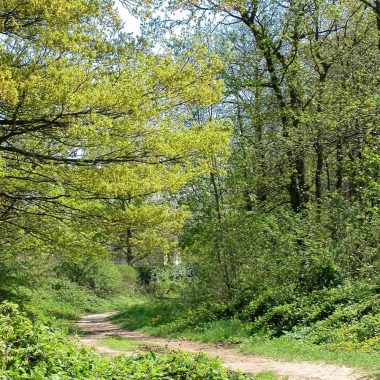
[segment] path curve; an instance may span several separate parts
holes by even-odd
[[[155,338],[143,333],[124,330],[112,323],[109,318],[116,313],[103,313],[101,314],[93,314],[85,316],[79,319],[77,323],[78,329],[87,335],[78,338],[82,343],[93,347],[100,353],[110,356],[115,356],[128,353],[118,351],[107,347],[101,344],[100,340],[110,336],[119,336],[123,338],[141,341],[173,350],[180,350],[192,353],[198,353],[202,352],[214,357],[218,358],[223,362],[225,367],[234,371],[240,370],[245,373],[249,374],[253,374],[265,371],[271,371],[292,380],[364,380],[369,378],[360,376],[351,368],[320,363],[300,362],[287,362],[240,353],[236,350],[211,344],[198,343],[175,339]]]

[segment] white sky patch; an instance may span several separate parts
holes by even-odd
[[[124,6],[122,4],[120,0],[115,0],[115,4],[119,14],[124,24],[123,31],[126,33],[131,34],[135,36],[142,36],[142,24],[140,20],[129,12],[129,10]],[[182,25],[177,25],[173,27],[168,29],[166,33],[163,34],[162,38],[168,40],[174,37],[179,38],[184,30],[189,29],[191,30],[194,25],[193,21]],[[169,14],[169,19],[173,22],[188,19],[189,13],[185,11],[176,11]],[[157,54],[163,53],[165,50],[163,46],[160,42],[156,42],[152,47],[152,51]],[[154,16],[162,17],[164,20],[166,17],[164,11],[159,9],[154,14]]]
[[[137,18],[130,14],[130,12],[119,2],[121,1],[116,1],[116,7],[118,11],[120,16],[124,23],[124,27],[123,29],[125,33],[131,33],[135,35],[140,35],[141,33],[141,24],[139,20]]]
[[[129,12],[128,9],[121,4],[120,0],[116,0],[115,3],[116,7],[121,18],[124,23],[124,29],[123,27],[124,32],[129,33],[136,35],[141,35],[141,24],[140,20]],[[177,21],[189,18],[188,17],[188,12],[184,11],[176,11],[170,14],[170,19],[173,21]],[[173,36],[180,36],[183,27],[178,26],[172,29],[167,33],[166,37]],[[164,12],[159,10],[153,16],[164,16]],[[184,28],[191,28],[192,24],[190,23]]]

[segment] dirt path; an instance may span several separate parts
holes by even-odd
[[[92,346],[99,352],[109,356],[113,356],[120,355],[121,352],[107,347],[101,344],[100,340],[108,336],[118,336],[129,339],[136,340],[174,350],[181,350],[193,353],[204,352],[211,356],[217,357],[224,362],[224,366],[229,369],[237,371],[238,369],[246,373],[253,374],[263,371],[271,371],[292,380],[349,380],[368,379],[358,375],[354,370],[349,368],[325,364],[318,364],[306,362],[286,362],[250,355],[246,355],[232,349],[210,344],[205,344],[186,341],[152,337],[142,333],[123,330],[107,319],[114,313],[105,313],[101,314],[94,314],[83,317],[77,323],[78,328],[87,335],[79,338],[81,342],[87,345]],[[129,354],[124,351],[122,354]]]

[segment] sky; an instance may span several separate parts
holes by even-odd
[[[124,22],[124,31],[127,33],[132,33],[136,35],[141,34],[140,26],[141,24],[139,20],[135,17],[121,4],[120,0],[116,0],[115,3],[121,17]],[[183,18],[186,13],[181,11],[177,11],[171,14],[172,19],[177,20]],[[178,30],[174,29],[171,30],[170,33],[179,33],[180,29],[178,27]],[[158,14],[160,15],[161,13],[159,10]]]
[[[140,23],[138,19],[130,14],[126,8],[121,5],[120,1],[116,1],[116,5],[118,10],[121,17],[124,22],[124,31],[127,33],[140,34]]]

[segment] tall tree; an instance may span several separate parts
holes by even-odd
[[[169,206],[161,205],[160,197],[153,195],[177,190],[190,180],[206,170],[206,160],[209,155],[225,148],[229,132],[218,122],[187,125],[186,116],[179,108],[187,104],[209,104],[216,101],[221,93],[222,85],[214,76],[222,68],[216,57],[197,50],[190,56],[174,60],[168,55],[158,55],[148,51],[144,46],[121,33],[121,22],[110,0],[39,1],[0,1],[0,166],[0,205],[1,239],[8,248],[20,234],[52,246],[51,251],[60,251],[86,252],[89,244],[102,250],[112,239],[106,235],[114,225],[115,236],[120,225],[131,229],[135,223],[141,230],[147,225],[151,228],[166,220],[170,229],[182,218],[165,216],[178,211]],[[116,207],[120,200],[137,199],[132,208]]]

